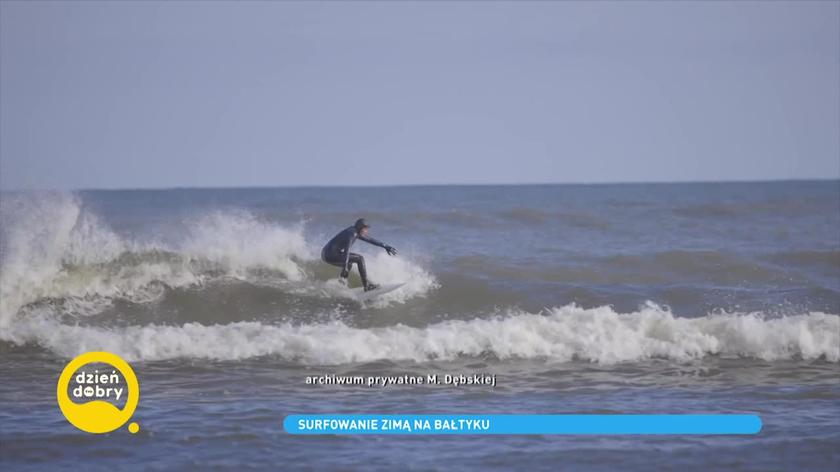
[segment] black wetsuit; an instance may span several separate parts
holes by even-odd
[[[359,234],[356,230],[354,226],[350,226],[333,237],[324,247],[321,253],[321,257],[323,261],[335,266],[343,268],[344,271],[349,271],[354,263],[356,264],[364,287],[368,286],[367,275],[363,256],[356,253],[351,253],[350,248],[357,239],[359,239],[374,245],[387,249],[389,246],[375,239]]]

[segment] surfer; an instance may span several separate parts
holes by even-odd
[[[368,282],[364,259],[360,254],[350,252],[351,247],[357,238],[366,242],[384,248],[389,255],[393,256],[397,253],[396,249],[373,238],[368,236],[369,226],[363,218],[359,218],[354,225],[342,230],[327,243],[322,250],[321,257],[323,261],[335,266],[343,268],[339,276],[345,283],[353,264],[357,265],[365,292],[378,288],[378,285]]]

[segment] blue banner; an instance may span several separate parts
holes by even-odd
[[[285,431],[291,434],[492,434],[574,434],[597,435],[745,435],[758,433],[762,427],[760,416],[747,414],[711,414],[607,415],[414,415],[328,414],[324,415],[290,415],[285,418],[283,424]]]

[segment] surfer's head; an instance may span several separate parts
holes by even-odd
[[[364,235],[366,234],[369,227],[364,218],[359,218],[355,223],[354,227],[357,233]]]

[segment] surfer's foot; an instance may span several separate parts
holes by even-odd
[[[379,286],[379,285],[371,283],[368,283],[364,288],[364,290],[365,292],[373,290],[380,287]]]

